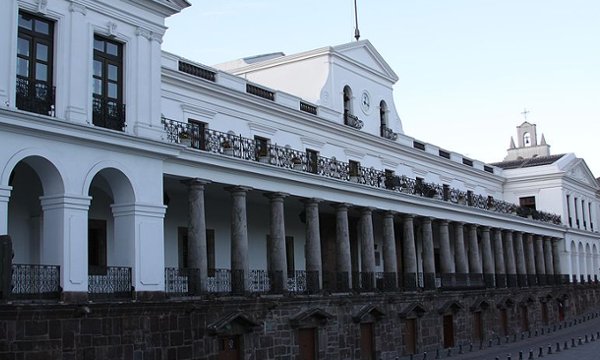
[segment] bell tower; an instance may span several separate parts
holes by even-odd
[[[532,124],[525,120],[521,125],[517,126],[517,145],[515,145],[514,138],[511,137],[510,144],[507,155],[504,159],[504,161],[516,160],[537,157],[550,156],[550,146],[546,142],[544,135],[542,133],[539,145],[537,136],[536,125]]]

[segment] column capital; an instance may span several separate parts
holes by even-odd
[[[463,226],[465,225],[465,223],[461,221],[452,221],[453,224]]]
[[[490,232],[491,229],[490,226],[485,225],[481,225],[479,226],[482,232]]]
[[[431,217],[427,216],[423,216],[418,218],[423,222],[428,223],[426,222],[431,223],[434,219]]]
[[[450,221],[446,219],[437,219],[436,221],[441,225],[448,226]]]
[[[403,214],[402,217],[403,220],[411,220],[411,221],[413,220],[415,216],[411,214]]]
[[[351,207],[354,205],[347,203],[334,203],[330,205],[337,210],[349,210],[347,209]]]
[[[477,229],[479,226],[479,225],[472,223],[467,225],[469,226],[469,228],[477,230]]]
[[[504,234],[511,235],[512,235],[514,231],[509,229],[503,229],[501,230]]]
[[[288,193],[280,192],[271,192],[267,193],[264,193],[263,196],[264,196],[271,200],[282,200],[289,196],[289,194]]]
[[[180,182],[188,186],[203,186],[211,183],[212,181],[204,179],[198,178],[192,178],[188,179],[180,180],[182,181]]]
[[[371,214],[374,210],[375,212],[376,208],[370,207],[361,207],[360,210],[361,214]]]
[[[394,217],[397,213],[396,211],[390,210],[383,210],[381,211],[384,218]]]
[[[249,191],[253,190],[253,188],[245,186],[237,185],[239,186],[233,186],[225,187],[224,189],[227,191],[233,193],[231,194],[242,193],[246,193]]]
[[[318,204],[324,201],[323,199],[319,198],[303,198],[299,200],[306,205]]]

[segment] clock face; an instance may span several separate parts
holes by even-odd
[[[360,103],[362,109],[364,113],[368,113],[370,111],[371,101],[370,95],[365,89],[362,93]]]

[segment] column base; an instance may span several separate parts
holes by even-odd
[[[86,292],[62,292],[61,295],[60,299],[62,302],[69,303],[87,303],[89,299],[88,298],[88,293]]]
[[[138,291],[134,293],[134,298],[138,301],[160,301],[165,300],[166,296],[164,291]]]

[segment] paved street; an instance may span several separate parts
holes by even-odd
[[[600,317],[595,316],[587,321],[582,317],[577,318],[578,323],[568,326],[535,337],[535,331],[530,338],[526,336],[522,341],[520,334],[514,342],[514,336],[510,337],[508,344],[505,337],[498,346],[497,340],[493,341],[493,345],[482,350],[469,351],[469,346],[463,346],[464,354],[459,354],[458,349],[453,349],[449,357],[447,350],[439,353],[439,359],[472,360],[519,360],[522,351],[522,359],[540,359],[540,348],[542,348],[542,357],[553,360],[569,360],[573,359],[582,360],[596,360],[600,359],[600,323]],[[426,355],[420,354],[414,356],[413,360],[430,359],[436,359],[436,353]],[[548,350],[550,345],[553,348],[550,355]],[[561,351],[556,351],[558,342]],[[568,347],[565,351],[565,342]]]

